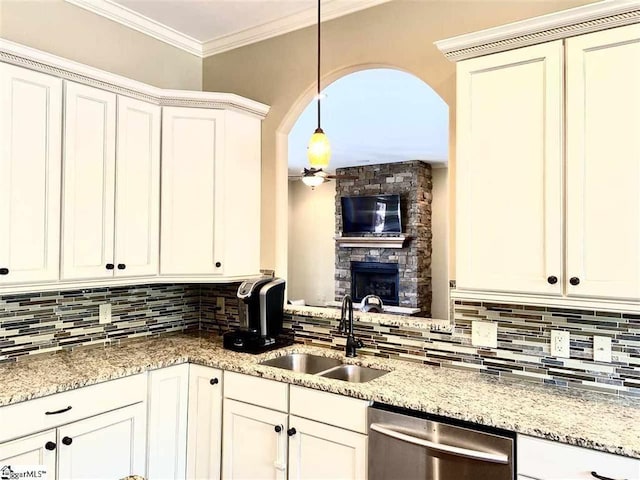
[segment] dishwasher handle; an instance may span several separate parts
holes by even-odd
[[[508,456],[503,454],[496,454],[490,453],[433,442],[395,430],[388,425],[376,423],[370,424],[370,429],[384,435],[403,441],[424,447],[433,450],[462,457],[479,460],[487,462],[502,464],[508,464],[509,460]]]

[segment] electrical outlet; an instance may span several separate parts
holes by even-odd
[[[225,315],[225,298],[223,297],[217,297],[217,304],[216,302],[217,309],[217,313],[222,314],[220,315]]]
[[[596,361],[611,363],[612,359],[611,342],[611,338],[602,336],[593,336],[593,360]]]
[[[551,330],[551,337],[550,352],[551,356],[563,358],[570,358],[570,332],[557,330]]]
[[[99,305],[99,324],[107,324],[111,323],[111,314],[112,310],[111,308],[111,304],[107,303]]]
[[[476,321],[472,321],[472,345],[477,346],[484,347],[497,348],[497,324],[492,322]]]

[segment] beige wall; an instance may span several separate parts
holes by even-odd
[[[449,319],[449,283],[448,260],[449,253],[448,236],[449,197],[448,192],[448,168],[433,168],[432,173],[432,215],[431,219],[432,241],[432,255],[431,268],[432,290],[431,318],[439,319]]]
[[[202,84],[202,59],[141,33],[61,0],[0,0],[0,37],[120,75],[163,88],[201,90]]]
[[[323,305],[328,301],[334,300],[335,290],[335,205],[336,185],[334,181],[324,183],[313,190],[299,181],[291,181],[289,185],[288,273],[287,277],[288,299],[304,299],[307,305]]]
[[[369,66],[396,66],[425,80],[450,106],[450,174],[455,173],[455,65],[446,60],[432,43],[437,40],[456,35],[593,2],[581,0],[554,1],[550,0],[485,1],[481,0],[411,1],[396,0],[385,4],[330,21],[323,25],[323,77],[331,82],[344,74]],[[263,173],[262,263],[265,268],[277,267],[276,224],[284,225],[276,216],[276,202],[282,215],[286,217],[286,202],[278,201],[278,196],[286,195],[286,189],[276,175],[286,177],[286,170],[276,163],[276,145],[285,150],[286,141],[276,135],[277,131],[287,134],[297,116],[312,97],[315,73],[315,28],[311,27],[204,59],[203,90],[233,92],[271,105],[271,110],[263,124]],[[454,198],[451,194],[450,212],[455,212]],[[453,271],[455,265],[452,260],[449,267]]]

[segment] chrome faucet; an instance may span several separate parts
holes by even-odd
[[[355,357],[357,353],[357,348],[361,348],[364,346],[361,340],[355,338],[353,331],[353,304],[351,296],[347,294],[343,298],[341,309],[341,315],[339,329],[341,333],[347,334],[345,353],[347,357]]]

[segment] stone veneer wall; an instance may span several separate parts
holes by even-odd
[[[399,268],[399,305],[403,307],[420,308],[420,316],[430,317],[432,299],[431,275],[432,234],[431,229],[432,174],[430,165],[419,161],[363,166],[337,169],[336,192],[336,236],[342,235],[342,214],[340,197],[345,196],[387,194],[400,194],[403,234],[412,238],[403,249],[373,248],[347,248],[336,245],[335,256],[336,262],[336,280],[335,299],[340,301],[344,295],[351,293],[351,261],[397,263]],[[349,236],[393,236],[396,234],[349,234]],[[341,180],[340,175],[354,176],[358,179]]]

